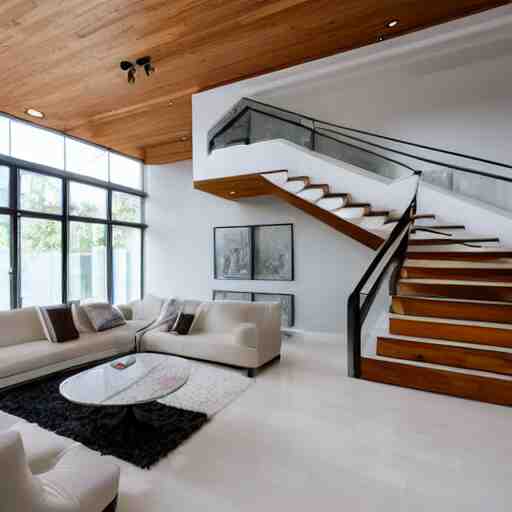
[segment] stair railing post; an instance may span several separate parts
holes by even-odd
[[[360,378],[361,374],[361,325],[360,302],[359,293],[354,292],[349,296],[347,307],[348,312],[347,323],[347,356],[348,376],[356,378]]]

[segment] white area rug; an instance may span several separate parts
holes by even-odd
[[[236,399],[253,383],[253,379],[241,375],[236,370],[221,368],[207,363],[191,362],[191,373],[188,382],[176,392],[158,401],[163,404],[186,410],[205,413],[208,417],[212,417]]]

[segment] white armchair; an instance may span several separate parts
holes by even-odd
[[[54,467],[44,474],[33,475],[28,464],[21,436],[15,429],[0,433],[0,463],[3,469],[0,481],[0,512],[111,512],[115,510],[119,477],[119,468],[113,464],[102,461],[99,455],[80,445],[76,445],[64,452]]]

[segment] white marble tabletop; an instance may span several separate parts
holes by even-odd
[[[132,366],[122,370],[112,368],[111,362],[105,363],[91,369],[86,370],[69,378],[62,382],[59,389],[62,396],[74,403],[97,406],[126,406],[150,402],[161,398],[177,390],[187,382],[190,372],[190,365],[186,360],[168,355],[145,353],[134,354],[136,361]],[[115,361],[121,361],[127,357],[125,356]]]

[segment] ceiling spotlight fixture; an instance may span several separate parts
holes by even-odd
[[[182,136],[181,139],[181,141],[187,141],[188,139],[188,137],[186,136]]]
[[[381,42],[384,41],[384,37],[383,35],[379,35],[377,39],[377,41]]]
[[[155,67],[152,65],[151,58],[152,57],[146,56],[136,60],[135,64],[129,61],[121,61],[120,67],[123,71],[127,72],[128,83],[132,84],[135,83],[137,68],[136,66],[142,67],[146,75],[149,76],[155,72]]]
[[[174,105],[174,101],[172,100],[171,99],[168,103],[168,106],[173,106]]]
[[[27,108],[26,110],[25,108],[25,113],[30,116],[35,118],[42,119],[45,117],[45,114],[42,112],[32,108]]]
[[[390,21],[389,21],[386,26],[389,28],[393,28],[397,26],[399,23],[399,21],[395,19]]]
[[[230,191],[229,194],[232,195],[236,195],[236,191]]]

